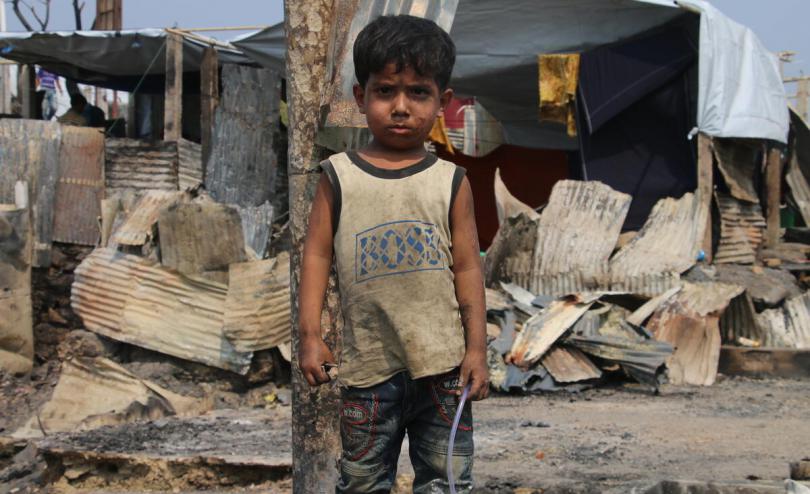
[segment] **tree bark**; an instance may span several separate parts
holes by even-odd
[[[287,67],[289,130],[289,158],[288,162],[290,218],[293,246],[291,258],[291,287],[293,330],[293,403],[292,428],[293,460],[293,492],[297,494],[332,492],[337,481],[337,461],[340,455],[339,418],[339,391],[329,384],[311,390],[299,371],[297,353],[299,341],[298,296],[301,260],[309,213],[319,175],[318,165],[324,151],[315,145],[321,95],[326,79],[326,59],[333,8],[333,0],[297,0],[285,2],[285,26],[287,46]],[[322,322],[326,342],[337,356],[342,331],[335,277],[332,273],[327,291]]]

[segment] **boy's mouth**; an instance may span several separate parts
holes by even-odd
[[[410,127],[398,125],[394,125],[396,126],[389,126],[388,129],[391,132],[395,134],[407,134],[412,132],[412,129]]]

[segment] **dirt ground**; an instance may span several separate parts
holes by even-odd
[[[537,396],[497,396],[475,405],[477,492],[488,493],[641,493],[661,480],[690,480],[747,483],[752,486],[776,485],[788,476],[788,463],[810,456],[810,381],[723,378],[714,386],[706,388],[664,386],[658,396],[632,383],[599,388],[575,394],[562,393]],[[271,409],[218,410],[199,418],[169,418],[146,424],[108,427],[80,434],[53,436],[41,443],[44,448],[85,452],[62,465],[70,474],[58,480],[51,490],[59,493],[119,492],[290,492],[290,406],[279,405]],[[405,443],[400,467],[401,484],[407,486],[410,475]],[[123,461],[145,454],[149,454],[149,461]]]

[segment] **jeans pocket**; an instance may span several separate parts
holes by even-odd
[[[379,414],[380,403],[379,394],[373,393],[369,396],[345,396],[343,400],[340,418],[341,424],[341,435],[344,453],[349,461],[358,461],[365,457],[374,447],[377,434],[377,422]]]
[[[459,370],[457,369],[439,376],[432,377],[430,385],[430,390],[434,405],[438,414],[442,420],[451,426],[457,412],[460,399],[460,397],[457,393],[460,388],[460,379]],[[472,431],[472,421],[469,401],[467,402],[459,424],[459,431]]]

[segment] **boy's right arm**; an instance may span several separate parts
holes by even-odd
[[[327,176],[323,173],[318,184],[310,215],[309,225],[305,241],[299,295],[299,312],[300,336],[298,353],[299,365],[304,377],[312,387],[331,381],[322,366],[326,363],[334,363],[335,359],[322,337],[320,322],[324,298],[331,266],[333,249],[333,229],[332,206],[334,202],[333,190]]]

